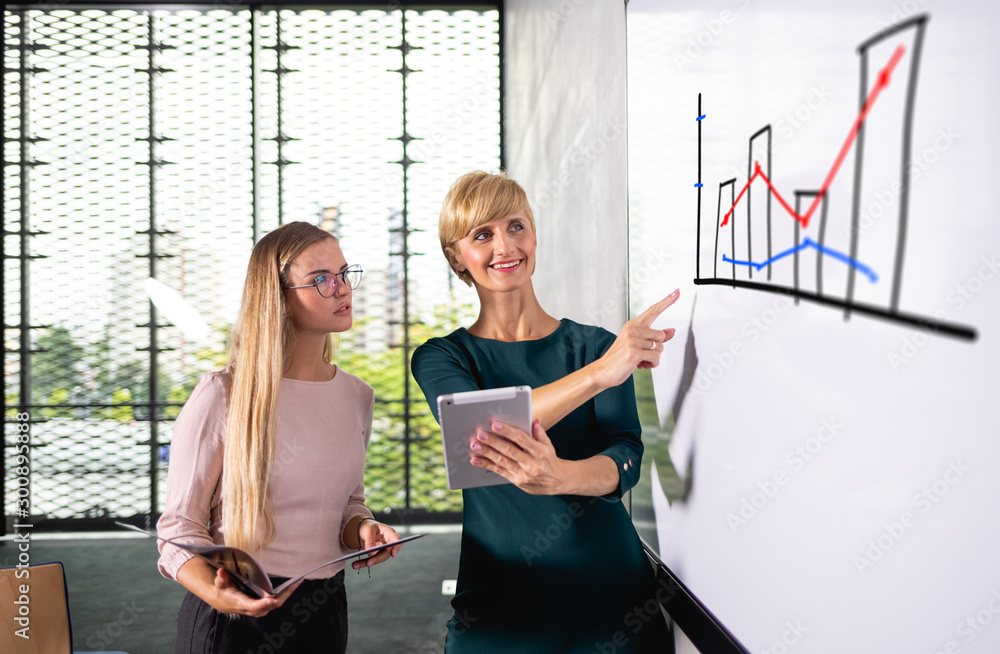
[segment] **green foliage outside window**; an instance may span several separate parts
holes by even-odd
[[[376,394],[372,436],[368,452],[366,471],[366,501],[373,511],[380,512],[388,508],[397,509],[406,505],[405,481],[404,412],[404,384],[403,349],[388,344],[374,351],[358,346],[358,336],[365,333],[366,320],[362,319],[342,339],[337,358],[338,366],[371,384]],[[429,409],[427,400],[410,374],[410,411],[409,415],[410,461],[410,506],[432,512],[447,512],[460,511],[462,505],[461,492],[447,489],[439,427]],[[411,351],[431,337],[445,335],[458,327],[471,324],[475,316],[474,308],[456,303],[438,305],[426,322],[410,325]]]
[[[404,409],[405,383],[408,367],[404,365],[404,349],[397,343],[362,344],[377,326],[374,318],[361,318],[341,338],[336,364],[371,385],[376,393],[373,426],[366,467],[366,491],[368,506],[376,512],[406,508],[406,427],[409,423],[410,507],[432,513],[461,511],[461,492],[447,489],[439,428],[416,381],[409,375],[409,416]],[[112,421],[127,423],[148,419],[148,361],[140,351],[130,357],[110,356],[111,349],[106,338],[94,343],[81,343],[64,327],[52,327],[39,338],[32,373],[33,402],[47,405],[38,412],[41,417]],[[187,378],[176,379],[160,373],[158,401],[177,406],[163,406],[158,413],[165,420],[174,420],[204,371],[222,369],[227,363],[224,349],[204,348],[195,353],[196,364]],[[410,354],[420,344],[434,336],[442,336],[475,320],[474,308],[456,302],[437,306],[423,323],[410,324]],[[218,342],[228,342],[229,326],[216,327]],[[17,396],[7,394],[8,414],[16,412]],[[402,341],[402,333],[399,327],[394,340]]]

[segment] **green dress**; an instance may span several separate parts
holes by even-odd
[[[583,404],[547,431],[559,458],[581,460],[601,453],[616,461],[620,475],[620,487],[605,497],[531,495],[510,484],[463,490],[464,520],[454,616],[449,622],[446,649],[450,654],[499,652],[523,654],[659,652],[666,639],[666,627],[656,607],[653,574],[620,496],[637,483],[643,447],[631,379]],[[564,377],[603,356],[616,337],[609,331],[564,319],[552,334],[533,341],[507,342],[476,337],[461,329],[421,345],[413,355],[412,370],[437,419],[436,397],[447,393],[521,385],[537,388]]]

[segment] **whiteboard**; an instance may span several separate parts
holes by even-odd
[[[997,421],[1000,296],[1000,223],[989,210],[997,172],[1000,8],[992,2],[908,0],[893,3],[768,1],[703,3],[632,0],[627,5],[629,284],[631,316],[680,286],[682,298],[657,324],[679,328],[652,380],[664,447],[647,441],[647,476],[632,502],[652,509],[659,555],[728,628],[753,652],[1000,652],[1000,476],[993,471],[1000,456]],[[669,491],[672,469],[688,491]]]

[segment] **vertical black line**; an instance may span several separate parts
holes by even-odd
[[[276,40],[276,103],[277,125],[277,193],[278,225],[284,225],[283,186],[284,157],[283,152],[284,139],[282,115],[282,88],[283,76],[282,59],[283,46],[281,34],[281,9],[276,7],[275,12]]]
[[[19,289],[19,376],[18,413],[28,412],[31,401],[31,363],[29,269],[29,208],[30,169],[29,164],[29,88],[28,81],[29,63],[27,59],[29,50],[28,17],[27,10],[22,9],[16,12],[19,17],[19,116],[19,210],[19,268],[20,272]],[[6,469],[5,448],[0,447],[0,493],[5,491]],[[5,292],[0,295],[0,301],[4,306],[4,319],[0,326],[6,329],[6,297]],[[4,241],[2,249],[6,252],[6,215],[4,211]],[[28,462],[33,461],[33,443],[29,442]],[[0,535],[6,535],[6,519],[0,525]],[[4,255],[4,264],[0,277],[6,277],[6,255]],[[6,149],[5,144],[0,159],[6,163]],[[5,172],[0,179],[0,186],[5,186],[6,179]],[[0,110],[6,119],[5,105],[0,102]],[[29,492],[28,514],[30,518],[31,508]]]
[[[908,213],[910,184],[909,163],[911,159],[913,118],[923,39],[926,26],[926,17],[917,24],[911,60],[904,117],[903,138],[900,168],[900,201],[896,253],[893,271],[893,282],[889,310],[897,313],[900,293],[908,223]]]
[[[794,303],[799,304],[799,298],[797,294],[800,289],[799,276],[800,263],[799,252],[797,249],[793,254],[793,288],[796,294]],[[795,191],[795,214],[802,215],[801,206],[803,197],[810,196],[809,192],[801,191]],[[801,221],[795,220],[794,228],[793,247],[800,245],[801,233]]]
[[[754,142],[760,136],[766,136],[767,168],[766,173],[770,181],[771,169],[772,129],[770,124],[767,124],[752,135],[748,143],[748,183],[756,171],[755,161],[759,166],[759,160],[753,156]],[[772,254],[771,247],[771,202],[773,193],[768,186],[767,191],[767,256],[766,260],[770,260]],[[748,260],[753,262],[752,250],[750,246],[752,237],[750,220],[751,210],[750,196],[751,186],[747,186],[748,246]],[[767,279],[771,279],[771,267],[767,266]],[[748,266],[751,280],[753,272],[753,266]]]
[[[19,372],[19,390],[20,412],[27,412],[31,401],[31,362],[29,264],[30,246],[29,239],[30,221],[29,210],[30,185],[29,146],[29,89],[28,78],[29,68],[28,55],[29,49],[28,18],[27,11],[22,9],[20,31],[20,70],[19,80],[21,97],[20,116],[20,241],[19,263],[20,273],[20,313],[19,340],[21,364]]]
[[[499,96],[499,131],[500,153],[500,170],[506,170],[506,155],[505,151],[506,145],[505,134],[505,65],[505,6],[502,2],[497,4],[498,18],[498,59],[499,63],[498,70]],[[450,274],[448,280],[452,280]]]
[[[718,278],[718,274],[717,267],[719,259],[719,255],[718,251],[719,247],[719,237],[721,218],[721,200],[724,183],[719,185],[717,208],[717,213],[715,223],[715,249],[713,259],[713,278]]]
[[[625,106],[625,136],[626,150],[625,171],[626,181],[625,185],[626,193],[626,201],[625,205],[626,213],[625,230],[626,234],[625,245],[625,281],[624,286],[625,294],[626,320],[631,319],[631,291],[629,281],[631,277],[631,263],[630,258],[631,242],[630,217],[628,195],[628,186],[630,181],[628,136],[628,79],[629,75],[628,68],[628,17],[627,8],[628,0],[624,0],[622,8],[625,27],[626,46],[625,67],[625,92],[624,96]],[[621,498],[629,515],[632,515],[632,493],[628,492],[626,497]],[[696,259],[696,278],[698,264]],[[698,221],[700,226],[700,215]]]
[[[632,294],[629,281],[631,277],[631,249],[632,237],[630,204],[628,190],[631,180],[629,136],[628,126],[629,104],[628,100],[629,90],[629,83],[628,50],[629,46],[627,0],[625,0],[622,7],[625,30],[625,92],[624,96],[625,108],[625,137],[626,151],[625,168],[626,188],[625,215],[626,219],[624,224],[626,237],[624,241],[625,266],[624,285],[625,305],[626,309],[625,320],[631,319]],[[622,499],[627,511],[631,516],[632,508],[632,496],[630,492]],[[696,256],[696,279],[698,265]],[[698,219],[700,224],[700,215]]]
[[[857,255],[859,236],[859,224],[864,148],[865,121],[859,125],[855,146],[855,164],[852,197],[850,243],[850,256],[853,260],[857,260]],[[860,56],[859,112],[863,110],[868,95],[867,71],[868,65],[867,50],[862,50]],[[845,298],[846,305],[844,314],[845,320],[849,320],[855,284],[855,269],[852,265],[848,271],[848,280]]]
[[[625,84],[626,88],[624,96],[625,108],[625,139],[626,149],[625,168],[626,182],[625,186],[626,194],[625,208],[626,212],[625,228],[626,236],[624,245],[625,255],[625,267],[624,286],[625,296],[626,320],[631,319],[632,295],[632,291],[630,282],[632,269],[631,252],[632,238],[630,200],[628,190],[631,179],[629,136],[629,72],[628,57],[629,45],[627,1],[625,0],[622,7],[625,30]],[[698,262],[700,242],[700,193],[697,220],[699,233],[696,237],[696,279],[698,275]],[[633,512],[633,495],[630,490],[622,500],[627,512],[631,516]],[[699,96],[699,110],[700,108],[700,94]]]
[[[401,51],[402,105],[403,181],[402,224],[403,290],[403,328],[404,394],[403,408],[404,418],[404,445],[405,507],[408,511],[411,506],[411,416],[410,408],[411,396],[410,371],[410,318],[408,284],[408,261],[409,257],[408,244],[408,174],[409,160],[407,150],[408,143],[407,120],[407,85],[408,81],[407,54],[409,48],[406,32],[406,8],[401,8]]]
[[[250,67],[250,91],[251,169],[251,232],[252,244],[256,244],[260,237],[260,176],[258,152],[259,129],[258,122],[258,77],[260,42],[259,28],[260,9],[253,7],[249,9]]]
[[[717,265],[719,258],[718,251],[719,231],[721,228],[720,220],[721,212],[721,200],[723,188],[729,186],[731,191],[731,199],[727,206],[732,207],[735,202],[735,188],[736,178],[732,178],[720,183],[719,188],[719,197],[717,207],[716,232],[715,269],[714,277],[717,277]],[[735,234],[734,211],[730,216],[730,228],[733,233],[732,237],[733,257],[735,260]],[[733,262],[733,280],[736,280],[736,264]]]
[[[697,142],[697,222],[696,249],[696,278],[700,280],[700,260],[701,254],[700,250],[701,234],[701,210],[702,188],[702,100],[702,94],[698,93],[697,125],[698,129]]]
[[[747,232],[747,239],[748,249],[747,260],[752,262],[751,225],[751,208],[752,204],[751,200],[752,186],[750,183],[753,173],[753,140],[756,134],[748,139],[748,146],[746,202]],[[753,278],[753,266],[747,266],[749,280]],[[733,258],[736,259],[735,245],[734,247]]]
[[[766,213],[767,221],[767,257],[769,261],[773,255],[772,246],[771,217],[773,193],[769,185],[767,193],[767,209]],[[772,174],[772,133],[770,123],[767,127],[767,151],[768,155],[767,168],[767,176],[773,186],[774,180]],[[772,272],[771,267],[767,267],[767,278],[770,282]]]
[[[155,53],[156,49],[153,12],[147,12],[148,33],[147,39],[148,51],[148,133],[149,209],[148,226],[149,248],[149,276],[155,279],[157,258],[156,241],[157,232],[155,206],[156,191],[155,178],[156,145],[155,118]],[[157,473],[158,451],[158,409],[157,400],[159,392],[158,380],[159,374],[158,347],[158,318],[155,306],[150,298],[149,303],[149,363],[150,367],[149,380],[150,457],[149,462],[150,486],[150,508],[146,518],[148,522],[156,512],[156,500],[158,492]]]
[[[799,286],[799,251],[796,251],[793,255],[793,267],[794,273],[793,288],[798,292]],[[794,239],[797,245],[800,238],[801,224],[797,221],[795,221],[794,230]],[[801,214],[798,207],[796,209],[796,213]],[[796,297],[795,302],[798,303],[798,297]]]
[[[822,247],[825,243],[825,235],[827,220],[827,215],[828,201],[830,193],[829,191],[822,196],[820,209],[821,213],[817,243]],[[817,295],[822,296],[822,265],[824,257],[821,253],[817,258],[816,283]]]
[[[6,333],[6,265],[7,261],[6,248],[6,235],[8,224],[6,218],[5,190],[6,180],[6,121],[6,85],[0,82],[0,227],[0,237],[2,241],[0,245],[0,326]],[[0,498],[6,498],[6,456],[5,447],[0,446]],[[5,502],[0,502],[0,536],[6,535],[6,519]],[[8,13],[5,10],[3,21],[3,34],[7,33],[8,16],[16,16],[19,12],[12,11]],[[8,407],[7,398],[7,384],[5,375],[4,384],[4,415]],[[5,369],[8,354],[6,346],[4,346],[3,361]],[[6,439],[5,432],[0,438]]]
[[[6,318],[6,266],[8,257],[6,253],[6,238],[8,230],[8,222],[6,218],[6,175],[7,171],[6,144],[6,84],[0,83],[0,148],[0,227],[0,237],[2,241],[0,245],[0,327],[6,332],[7,327]],[[4,448],[0,445],[0,498],[5,497],[5,461]],[[8,16],[21,16],[20,20],[23,24],[23,11],[4,11],[3,26],[4,34],[7,35]],[[4,410],[5,414],[8,407],[7,399],[7,383],[5,374],[4,383]],[[5,519],[0,524],[0,536],[5,535]],[[5,368],[8,353],[5,345],[3,352]],[[2,506],[0,506],[0,519],[5,515]],[[22,41],[18,45],[23,48]],[[18,102],[18,112],[20,107]]]
[[[736,260],[736,252],[735,248],[736,240],[736,224],[735,211],[734,209],[730,215],[730,224],[732,240],[732,258]],[[731,197],[728,206],[733,207],[735,203],[735,178],[726,183],[730,185]],[[732,265],[732,277],[734,281],[736,278],[736,270],[737,266],[734,262]]]

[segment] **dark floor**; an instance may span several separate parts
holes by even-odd
[[[66,566],[75,651],[119,650],[134,654],[169,654],[172,649],[176,613],[185,591],[178,583],[162,578],[156,569],[157,550],[152,538],[94,538],[91,534],[51,541],[37,535],[29,547],[32,564],[59,560]],[[372,568],[371,579],[347,569],[350,629],[348,652],[355,654],[402,652],[421,654],[443,651],[445,623],[451,614],[450,597],[442,594],[442,582],[456,577],[461,536],[456,527],[421,527],[408,531],[399,527],[400,534],[428,532],[428,536],[404,545],[398,557]],[[16,564],[17,546],[9,540],[0,540],[0,567]]]

